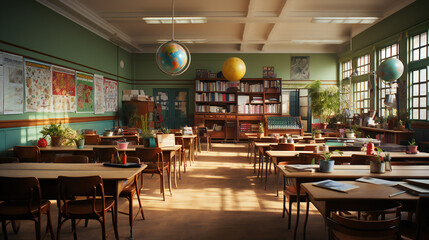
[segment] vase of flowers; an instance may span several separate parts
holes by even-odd
[[[379,148],[375,148],[377,154],[375,160],[370,161],[370,172],[373,173],[384,173],[385,171],[385,163],[382,156],[383,150]]]

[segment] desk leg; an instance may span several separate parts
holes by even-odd
[[[306,200],[307,204],[306,209],[306,214],[304,224],[303,235],[303,239],[305,240],[306,236],[306,228],[308,219],[309,211],[309,206],[310,206],[308,193],[306,193]]]
[[[257,150],[254,145],[252,147],[253,152],[254,166],[254,173],[256,173],[256,165],[257,159],[256,154],[257,156],[256,151]]]
[[[268,177],[268,165],[270,161],[269,157],[267,160],[266,158],[266,162],[265,175],[265,187],[264,189],[266,190],[267,183]],[[265,150],[264,152],[264,159],[265,157]]]
[[[118,227],[118,210],[119,192],[119,184],[123,184],[119,181],[117,181],[116,184],[116,191],[114,194],[114,204],[113,217],[113,221],[115,237],[118,240],[119,240]],[[131,228],[130,230],[130,234],[131,239],[133,236],[133,232]]]
[[[300,209],[300,197],[297,197],[297,208],[296,219],[296,223],[294,231],[294,240],[298,239],[297,238],[297,232],[299,223]],[[301,183],[297,177],[296,179],[296,186],[297,196],[299,196],[301,186],[300,185]]]
[[[279,181],[280,169],[277,170],[276,181],[276,195],[278,198],[279,194]],[[273,167],[278,168],[277,160],[276,157],[272,157],[273,161],[275,166]]]
[[[177,188],[177,175],[176,164],[177,166],[176,158],[176,154],[174,154],[174,178],[175,188]]]

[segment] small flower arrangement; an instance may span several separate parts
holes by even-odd
[[[382,153],[383,155],[383,150],[380,148],[377,147],[375,148],[376,152],[376,162],[380,163],[384,161],[383,158]]]
[[[335,151],[326,152],[322,154],[323,161],[334,161],[331,158],[331,157],[334,152],[338,152],[341,156],[343,153],[343,152],[339,150],[333,150]]]
[[[264,125],[261,121],[259,124],[259,133],[264,133]]]
[[[171,133],[171,130],[167,128],[163,127],[159,130],[164,134],[168,134]]]
[[[413,139],[407,143],[409,143],[409,146],[415,146],[416,142],[415,139]]]

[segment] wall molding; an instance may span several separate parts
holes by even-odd
[[[6,128],[25,127],[34,126],[47,125],[51,123],[71,123],[92,122],[97,121],[118,120],[118,116],[93,116],[91,117],[80,117],[62,118],[58,118],[36,119],[32,119],[14,120],[10,120],[0,121],[0,129],[2,128]]]

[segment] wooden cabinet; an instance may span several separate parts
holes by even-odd
[[[236,140],[247,138],[245,132],[257,132],[258,128],[258,123],[263,121],[265,116],[281,116],[281,92],[282,80],[279,78],[268,79],[257,78],[243,79],[238,82],[229,82],[224,79],[197,79],[195,86],[195,125],[203,124],[210,128],[214,128],[212,139],[221,139],[225,140],[229,139]]]
[[[122,104],[125,105],[131,105],[135,107],[136,108],[137,120],[136,124],[133,127],[141,128],[141,123],[140,116],[146,114],[148,115],[148,120],[149,118],[148,124],[150,128],[154,128],[153,114],[155,107],[155,103],[152,101],[123,101]]]

